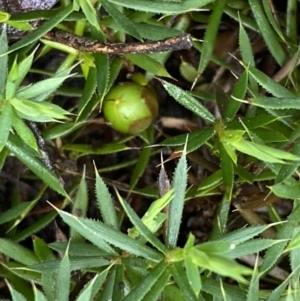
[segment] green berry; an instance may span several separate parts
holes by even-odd
[[[112,88],[110,92],[105,97],[103,105],[103,111],[105,119],[110,123],[111,127],[120,132],[128,134],[137,134],[148,128],[152,123],[158,112],[158,102],[153,92],[148,88],[134,83],[126,82]]]

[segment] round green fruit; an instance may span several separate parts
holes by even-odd
[[[103,111],[105,119],[110,123],[111,127],[120,132],[128,134],[137,134],[148,128],[152,123],[158,112],[158,102],[153,92],[148,88],[134,83],[126,82],[112,88],[110,92],[105,97],[103,105]]]

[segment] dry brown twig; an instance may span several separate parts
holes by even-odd
[[[56,29],[55,28],[42,37],[45,39],[60,43],[71,47],[80,51],[92,52],[92,53],[115,54],[138,53],[150,53],[157,52],[174,51],[184,49],[188,49],[192,47],[192,43],[189,34],[183,34],[175,37],[167,38],[163,40],[155,41],[151,41],[131,43],[124,43],[112,44],[102,43],[96,40],[80,36],[75,35],[68,32]]]

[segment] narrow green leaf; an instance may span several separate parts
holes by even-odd
[[[0,68],[1,72],[0,79],[0,94],[3,94],[5,89],[7,76],[7,69],[8,57],[7,55],[3,55],[7,52],[8,48],[6,31],[4,30],[2,30],[0,38]]]
[[[157,76],[164,77],[168,77],[170,78],[171,76],[167,71],[164,66],[155,60],[150,56],[145,54],[126,54],[125,57],[126,58],[132,63],[146,71]]]
[[[245,301],[246,299],[246,291],[243,289],[235,285],[231,285],[224,283],[220,286],[220,280],[216,280],[211,278],[202,276],[201,278],[202,280],[202,290],[206,293],[215,297],[215,299],[224,300],[224,295],[225,293],[228,298],[228,300],[241,301]]]
[[[103,301],[112,300],[114,285],[115,287],[116,271],[117,267],[115,266],[113,266],[110,270],[110,272],[105,282],[101,296],[99,299],[99,301]]]
[[[31,207],[32,203],[30,202],[23,202],[21,203],[16,205],[9,209],[4,212],[0,213],[0,225],[8,222],[15,219],[23,213],[29,207]]]
[[[105,257],[109,256],[109,254],[101,250],[95,246],[87,242],[83,243],[75,243],[71,242],[69,248],[69,256],[71,257],[82,256],[91,257],[95,257],[99,256],[101,257]],[[67,246],[67,242],[56,242],[48,244],[50,245],[48,246],[58,252],[65,252]]]
[[[72,213],[73,215],[82,217],[86,217],[88,206],[88,193],[87,186],[85,178],[85,170],[82,175],[81,181],[80,181],[76,195],[75,200],[73,204]],[[73,229],[71,229],[70,234],[70,238],[72,242],[76,243],[85,241],[85,238],[83,237]]]
[[[104,271],[98,274],[92,279],[89,282],[80,293],[76,301],[81,301],[92,300],[96,297],[95,296],[99,291],[102,285],[107,278],[107,276],[108,270],[104,270]]]
[[[190,285],[186,276],[187,275],[184,269],[182,268],[181,263],[179,264],[175,264],[172,268],[172,275],[180,290],[183,296],[185,301],[198,301],[198,298],[196,297],[192,288]]]
[[[282,47],[278,40],[278,39],[266,17],[263,11],[261,4],[258,0],[249,0],[249,2],[251,9],[253,13],[258,26],[263,37],[272,55],[280,66],[282,66],[286,60],[286,56]]]
[[[59,268],[57,272],[55,284],[55,299],[58,300],[63,301],[67,301],[69,300],[69,296],[71,280],[70,265],[68,251],[68,247],[61,262]]]
[[[126,291],[128,286],[126,282],[124,282],[127,280],[127,276],[125,281],[124,277],[124,269],[125,269],[123,264],[121,264],[116,266],[116,272],[115,281],[113,289],[113,292],[111,300],[123,300],[125,292]]]
[[[259,301],[259,275],[257,267],[258,261],[258,254],[257,256],[250,283],[248,290],[247,299],[247,301]]]
[[[201,289],[201,281],[199,269],[197,265],[195,265],[190,256],[185,256],[184,265],[185,263],[186,272],[189,283],[193,290],[195,294],[195,296],[198,296]]]
[[[154,131],[153,127],[149,127],[151,128],[146,131],[150,132],[151,138],[150,137],[150,142],[151,143],[145,142],[144,141],[142,150],[140,152],[137,163],[136,163],[131,175],[130,182],[130,188],[128,189],[132,190],[135,186],[140,178],[143,174],[148,165],[152,152],[151,147],[150,149],[149,144],[153,144],[152,143],[154,139]]]
[[[228,193],[224,194],[220,204],[217,211],[216,216],[219,217],[215,219],[213,224],[213,228],[210,239],[217,239],[223,236],[224,235],[227,223],[228,217],[229,212],[231,204],[231,199],[230,201],[229,197]]]
[[[128,8],[140,11],[157,13],[160,14],[179,14],[195,10],[199,10],[199,8],[203,7],[208,4],[213,2],[215,0],[186,0],[180,3],[164,2],[157,0],[148,1],[146,0],[132,0],[129,2],[125,2],[121,0],[109,0],[109,2]]]
[[[62,186],[62,185],[56,175],[55,175],[44,166],[39,160],[27,153],[25,149],[22,146],[22,142],[16,137],[11,135],[6,143],[6,147],[24,164],[34,173],[50,187],[57,192],[63,196],[67,196],[67,194]]]
[[[292,237],[293,244],[292,249],[290,253],[290,263],[292,271],[292,280],[291,280],[293,287],[296,291],[294,297],[298,299],[300,294],[298,290],[299,286],[298,280],[300,275],[300,268],[299,270],[300,264],[299,260],[300,256],[299,239],[299,229],[295,229],[293,233],[293,239]],[[291,245],[288,246],[291,247]]]
[[[276,97],[283,98],[291,98],[295,97],[295,95],[282,85],[276,82],[265,74],[257,69],[251,66],[244,66],[249,73],[258,83],[261,86],[265,89],[270,93]]]
[[[100,101],[102,102],[104,97],[105,96],[108,89],[108,84],[110,76],[110,65],[109,56],[106,54],[95,54],[94,57],[95,57],[96,73],[96,77],[97,90],[100,97]]]
[[[33,236],[32,241],[33,239],[33,245],[35,254],[36,254],[40,261],[54,260],[56,258],[49,246],[48,246],[44,240],[36,236]]]
[[[272,191],[275,195],[280,197],[282,198],[298,200],[300,197],[300,190],[299,185],[296,181],[293,185],[289,185],[284,183],[278,183],[269,187],[270,191]]]
[[[166,27],[163,23],[156,23],[151,24],[147,23],[133,22],[143,39],[152,40],[152,41],[156,41],[171,37],[177,36],[181,34],[187,30],[187,27],[183,28],[178,28],[180,23],[174,24],[174,28],[170,27]],[[186,20],[185,16],[182,18]],[[146,13],[148,16],[150,15]],[[149,56],[153,56],[153,53],[152,55]]]
[[[187,92],[174,85],[162,80],[161,81],[162,83],[167,92],[178,102],[186,108],[191,111],[205,120],[209,122],[214,122],[215,119],[213,115],[198,101]]]
[[[37,289],[34,283],[31,285],[33,285],[34,299],[36,301],[47,301],[46,297],[45,296],[41,291]]]
[[[293,236],[285,250],[285,252],[290,251],[294,249],[300,248],[300,233],[296,228],[293,235]],[[298,265],[294,265],[294,268],[298,267],[296,266]]]
[[[131,21],[123,14],[113,5],[114,4],[109,3],[113,1],[101,0],[101,4],[102,4],[104,8],[107,12],[115,21],[117,23],[122,26],[122,28],[125,32],[138,39],[138,40],[142,40],[142,39],[138,31]]]
[[[124,301],[129,301],[133,300],[138,301],[142,301],[145,296],[152,288],[155,284],[159,278],[165,271],[167,268],[168,264],[163,260],[164,261],[159,262],[149,273],[146,277],[144,277],[142,281],[130,291],[123,300]]]
[[[64,150],[69,150],[75,152],[81,153],[82,155],[95,154],[100,155],[111,154],[131,149],[125,144],[123,143],[111,142],[113,143],[108,143],[103,146],[99,147],[98,148],[91,145],[81,144],[77,144],[65,145],[61,148]]]
[[[271,130],[271,129],[258,128],[250,132],[254,134],[254,135],[258,137],[267,144],[277,142],[288,142],[289,139],[278,131]]]
[[[78,0],[81,8],[89,23],[90,24],[100,31],[101,30],[100,27],[97,15],[97,12],[90,1],[80,0]]]
[[[52,140],[60,137],[64,137],[64,136],[69,134],[76,130],[80,127],[85,125],[87,123],[83,122],[79,122],[75,124],[74,124],[73,120],[72,122],[65,122],[62,124],[56,124],[51,127],[50,126],[45,129],[42,133],[43,138],[46,140]]]
[[[298,168],[300,164],[300,162],[293,162],[292,164],[288,164],[282,165],[278,172],[277,176],[275,180],[275,184],[281,183],[282,182],[291,176]],[[291,152],[293,154],[299,157],[300,157],[300,139],[297,139]]]
[[[103,232],[102,228],[105,226],[102,223],[90,220],[89,219],[79,218],[70,214],[66,213],[62,211],[58,211],[58,212],[62,217],[68,225],[78,232],[88,240],[90,241],[97,246],[102,250],[111,254],[116,254],[115,250],[105,241],[104,236],[102,239],[99,230],[100,228]],[[111,230],[113,229],[107,226],[106,227]],[[99,231],[96,234],[95,231]]]
[[[149,247],[141,244],[135,240],[131,239],[126,235],[106,225],[99,221],[98,222],[91,220],[82,218],[78,218],[71,215],[65,212],[58,210],[60,215],[66,223],[80,233],[94,244],[98,246],[105,251],[109,251],[114,254],[115,253],[112,248],[108,244],[105,248],[104,241],[130,253],[131,254],[145,258],[155,261],[159,261],[161,258],[160,254]]]
[[[294,13],[297,11],[297,1],[293,0],[287,2],[286,19],[286,36],[291,40],[294,45],[297,45],[297,14]]]
[[[225,192],[227,195],[228,200],[231,200],[233,188],[234,186],[234,172],[233,163],[230,156],[229,156],[222,144],[221,142],[219,145],[220,159],[223,178],[223,183],[225,187]]]
[[[88,104],[90,100],[91,100],[94,93],[95,93],[96,87],[97,82],[95,81],[97,80],[96,75],[96,69],[94,68],[89,68],[89,71],[88,76],[86,80],[82,95],[81,96],[78,106],[78,113],[77,120],[78,120],[82,112]]]
[[[12,298],[13,301],[27,301],[27,300],[21,293],[16,290],[8,283],[7,284],[7,285],[10,291]]]
[[[11,99],[10,98],[10,103],[14,108],[20,116],[22,118],[27,119],[33,122],[35,118],[39,118],[44,117],[49,120],[52,121],[56,121],[56,119],[68,119],[67,115],[71,114],[69,112],[54,104],[45,102],[41,102],[41,103],[24,99],[19,99],[15,98]]]
[[[285,240],[271,247],[267,250],[263,259],[263,262],[259,269],[261,274],[264,274],[272,268],[278,260],[282,253],[287,243],[287,240],[292,237],[294,229],[297,227],[299,220],[300,211],[300,207],[299,205],[294,208],[292,212],[288,217],[286,223],[283,224],[277,233],[275,239],[283,240]]]
[[[38,148],[36,140],[34,135],[30,129],[17,114],[16,114],[14,110],[12,113],[12,124],[14,129],[23,142],[27,144],[29,146],[36,151],[38,151]]]
[[[44,292],[46,296],[48,301],[51,300],[55,300],[55,293],[53,289],[55,285],[55,281],[56,273],[55,271],[48,272],[48,271],[42,273],[42,278],[41,280],[43,291]]]
[[[250,40],[243,26],[242,22],[240,22],[239,27],[239,43],[241,54],[242,59],[244,63],[247,67],[247,65],[255,66],[255,63],[251,45]]]
[[[80,270],[84,269],[88,269],[101,268],[109,266],[109,261],[99,256],[94,257],[90,256],[89,257],[85,256],[75,256],[77,257],[70,258],[69,262],[70,264],[70,271]],[[34,270],[43,272],[50,272],[54,271],[54,272],[58,270],[62,262],[61,260],[57,259],[49,261],[51,260],[35,264],[31,266]]]
[[[253,273],[251,269],[239,264],[233,260],[221,255],[210,253],[205,253],[201,251],[194,247],[189,251],[189,255],[195,264],[201,267],[209,270],[219,275],[223,276],[227,276],[240,282],[241,283],[246,283],[245,278],[241,275],[249,275]]]
[[[10,89],[11,91],[9,96],[7,90],[6,92],[7,98],[13,98],[17,90],[23,81],[25,77],[29,71],[31,67],[33,61],[34,55],[35,52],[33,51],[29,56],[22,61],[16,66],[17,70],[17,77],[12,81],[14,82],[10,82],[10,76],[8,79],[6,89],[8,90]]]
[[[204,179],[198,187],[197,190],[198,191],[209,189],[214,187],[219,186],[219,185],[222,181],[222,170],[220,169],[210,175]]]
[[[180,159],[176,168],[172,182],[172,187],[174,190],[174,196],[169,206],[168,218],[167,223],[167,245],[171,248],[175,248],[177,243],[180,227],[182,216],[185,197],[185,193],[187,182],[187,169],[186,152],[185,149]]]
[[[72,73],[71,75],[67,75],[71,69],[67,69],[51,78],[40,81],[29,86],[23,88],[18,91],[15,96],[16,98],[25,99],[32,99],[36,100],[40,102],[43,101],[49,96],[56,91],[63,82],[68,78],[72,76]]]
[[[198,72],[200,74],[202,74],[205,69],[207,65],[211,59],[212,54],[215,43],[216,37],[219,30],[219,26],[226,2],[226,0],[217,0],[219,1],[215,1],[211,15],[210,15],[204,38],[203,47],[201,52],[200,63],[199,61]]]
[[[278,20],[275,19],[275,15],[273,13],[271,8],[271,4],[269,3],[265,0],[262,1],[264,11],[270,24],[273,28],[280,39],[286,44],[288,44],[285,36],[283,33],[279,23]]]
[[[17,219],[15,219],[9,226],[11,227],[6,231],[8,232],[12,231],[12,229],[16,228],[24,219],[32,209],[37,203],[38,202],[48,186],[45,184],[44,184],[39,191],[35,196],[35,197],[32,201],[27,203],[27,205],[21,213],[20,211],[20,214]],[[15,207],[18,207],[13,205],[12,210],[13,211]],[[24,203],[20,203],[19,205],[20,205]]]
[[[73,10],[73,4],[70,4],[60,11],[59,11],[49,20],[37,27],[37,29],[31,32],[25,36],[25,37],[14,44],[9,48],[9,53],[19,49],[28,45],[36,41],[41,37],[48,32],[66,18]]]
[[[248,100],[250,104],[265,108],[280,110],[283,109],[300,109],[300,101],[299,97],[291,97],[293,98],[287,97],[282,98],[274,97],[254,97],[256,98],[251,98]]]
[[[287,291],[287,286],[289,285],[291,280],[290,277],[293,274],[290,274],[289,277],[288,277],[279,285],[267,296],[266,301],[274,301],[280,300],[285,293],[286,289]]]
[[[171,273],[167,268],[160,276],[152,287],[150,291],[144,296],[143,301],[157,301],[161,297],[161,293],[164,292],[168,282]],[[177,301],[174,299],[173,297],[173,301]]]
[[[175,146],[184,145],[187,140],[187,145],[186,149],[187,153],[193,152],[195,150],[201,147],[208,140],[213,136],[215,132],[214,129],[210,127],[210,128],[203,129],[192,132],[187,134],[183,134],[176,136],[171,137],[166,139],[158,145],[167,146]],[[188,140],[187,138],[188,135]]]
[[[110,64],[110,75],[108,80],[107,91],[109,91],[113,85],[122,68],[123,63],[123,59],[118,57],[117,57],[113,59]]]
[[[0,238],[0,252],[4,254],[12,259],[25,265],[31,265],[36,263],[39,261],[37,257],[33,252],[26,248],[12,241],[10,241],[4,238]]]
[[[239,120],[235,120],[231,121],[226,124],[226,128],[229,130],[233,129],[236,130],[245,130],[246,127],[249,130],[253,130],[253,129],[265,127],[267,125],[274,122],[275,121],[279,118],[271,115],[261,114],[263,115],[258,115],[254,117],[246,118],[242,118]],[[280,127],[282,127],[282,125],[280,122]]]
[[[280,240],[264,239],[252,239],[236,246],[233,248],[234,244],[233,244],[231,249],[224,253],[223,255],[229,258],[235,259],[250,255],[257,254],[275,245],[276,244],[281,242]]]
[[[24,240],[29,237],[33,234],[36,233],[44,228],[51,223],[57,215],[57,214],[56,210],[54,213],[54,211],[47,214],[31,225],[11,236],[11,239],[16,242],[19,242]]]
[[[173,191],[172,189],[167,192],[160,198],[151,203],[151,204],[145,214],[143,215],[142,220],[145,225],[150,229],[151,228],[151,224],[154,222],[157,217],[170,202],[173,198]]]
[[[112,198],[107,187],[102,179],[99,175],[96,169],[95,170],[95,174],[96,178],[95,189],[97,200],[98,205],[104,222],[106,225],[111,227],[117,230],[119,227],[117,217]]]
[[[126,201],[124,201],[122,197],[118,194],[118,198],[124,210],[136,229],[138,230],[140,234],[144,236],[147,240],[149,242],[157,249],[163,253],[165,253],[167,250],[165,246],[159,240],[145,225],[138,216],[135,212],[129,205]]]
[[[7,142],[10,133],[12,118],[12,108],[10,104],[5,104],[2,108],[2,110],[0,114],[0,151],[2,151]]]
[[[241,152],[257,158],[262,161],[274,163],[284,163],[283,159],[284,160],[300,161],[299,157],[296,156],[290,153],[277,149],[260,144],[252,142],[250,142],[246,140],[241,140],[237,142],[231,142],[231,145],[235,148]]]

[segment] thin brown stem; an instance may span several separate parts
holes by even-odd
[[[74,48],[78,50],[83,51],[95,53],[114,54],[139,53],[148,53],[159,52],[174,51],[184,49],[188,49],[192,47],[192,43],[189,35],[185,34],[173,37],[158,41],[151,41],[131,43],[124,43],[112,44],[102,43],[98,41],[88,38],[75,35],[65,31],[54,29],[47,33],[44,37],[45,39],[57,42]]]

